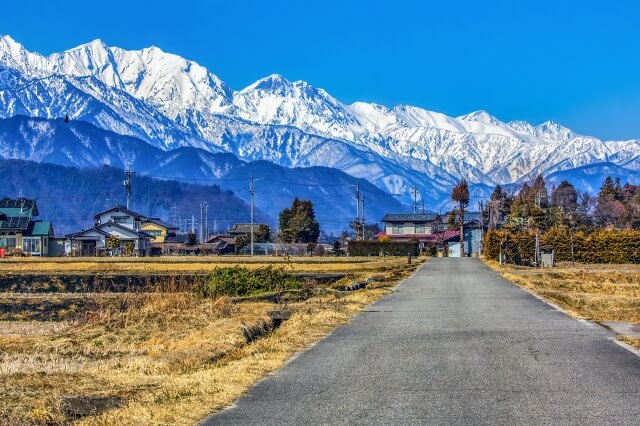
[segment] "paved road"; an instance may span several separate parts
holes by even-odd
[[[262,381],[231,408],[207,419],[206,424],[234,425],[373,424],[511,425],[532,424],[602,425],[640,425],[640,358],[609,340],[611,335],[602,328],[570,318],[497,276],[476,259],[445,259],[431,260],[393,293],[378,302],[310,349],[302,353],[277,373]]]

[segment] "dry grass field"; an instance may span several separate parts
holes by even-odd
[[[349,277],[365,278],[374,274],[386,276],[361,290],[349,292],[336,291],[326,286],[313,286],[311,298],[286,302],[292,316],[279,327],[254,340],[253,336],[273,326],[267,312],[280,305],[258,301],[234,302],[226,297],[215,299],[203,298],[191,293],[84,294],[85,302],[81,308],[61,315],[57,321],[6,320],[0,322],[0,424],[192,424],[231,403],[261,378],[279,368],[294,354],[327,334],[338,325],[344,323],[364,307],[388,292],[401,279],[409,275],[422,259],[408,267],[405,258],[369,260],[332,259],[306,265],[301,261],[293,261],[295,270],[332,271],[355,271]],[[100,413],[78,416],[78,401],[92,399],[88,412],[101,404],[111,408]],[[38,301],[65,298],[64,294],[32,295]],[[34,261],[27,264],[40,267],[51,263],[45,261]],[[156,265],[156,263],[131,261],[131,265]],[[184,260],[169,266],[195,265]],[[108,266],[101,260],[89,264]],[[0,295],[9,299],[15,295]]]
[[[258,268],[270,265],[285,265],[295,272],[332,272],[341,273],[370,272],[380,270],[381,264],[388,264],[391,268],[398,263],[407,261],[397,258],[343,257],[324,257],[240,256],[189,256],[179,257],[149,257],[145,258],[129,257],[110,258],[106,257],[96,258],[89,257],[83,258],[8,258],[0,259],[0,273],[7,273],[116,273],[173,273],[206,272],[218,267],[243,266],[249,268]]]
[[[615,321],[633,323],[640,323],[640,265],[578,265],[574,267],[569,263],[561,263],[558,267],[551,269],[536,269],[511,265],[501,266],[492,261],[487,261],[488,265],[508,279],[559,305],[575,316],[596,321]],[[640,340],[622,336],[624,340],[640,348]]]

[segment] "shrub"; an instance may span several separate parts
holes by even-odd
[[[572,261],[571,250],[571,243],[573,239],[574,260],[583,263],[640,263],[640,231],[636,230],[617,231],[611,230],[598,230],[588,234],[580,231],[576,232],[565,228],[555,227],[540,235],[540,246],[548,245],[554,247],[556,261]],[[531,232],[517,232],[490,230],[486,235],[484,240],[485,256],[494,259],[498,259],[502,242],[504,251],[515,263],[534,258],[535,242],[535,234]]]
[[[301,280],[287,272],[283,266],[269,266],[256,269],[250,269],[243,267],[215,268],[199,285],[199,293],[204,297],[211,297],[216,298],[222,296],[242,296],[253,295],[266,292],[281,291],[288,289],[297,289],[301,287]]]

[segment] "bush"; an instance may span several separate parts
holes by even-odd
[[[211,297],[216,298],[222,296],[242,296],[253,295],[266,292],[281,291],[288,289],[297,289],[301,287],[301,283],[300,279],[285,271],[285,267],[271,265],[263,268],[251,269],[243,267],[219,268],[215,268],[198,287],[200,294],[204,297]]]
[[[571,261],[571,242],[573,238],[574,256],[575,261],[583,263],[640,263],[640,231],[636,230],[619,231],[605,230],[598,230],[588,234],[567,229],[555,227],[540,235],[540,245],[554,247],[556,261]],[[535,233],[529,232],[518,233],[507,231],[490,230],[486,235],[484,240],[485,256],[494,259],[498,259],[501,241],[503,245],[503,250],[513,261],[517,263],[534,258],[535,244]]]

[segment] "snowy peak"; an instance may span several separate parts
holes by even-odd
[[[458,117],[459,120],[478,122],[487,124],[498,125],[504,125],[504,123],[488,113],[488,112],[483,110],[479,110],[474,112]]]
[[[532,136],[536,136],[536,131],[534,127],[529,123],[523,120],[514,120],[507,123],[508,126],[520,133]]]
[[[173,54],[167,53],[156,47],[151,47],[136,51],[131,51],[116,47],[110,47],[100,39],[95,40],[60,53],[56,53],[46,57],[29,52],[8,36],[0,38],[0,64],[33,76],[53,73],[76,77],[93,77],[110,87],[125,91],[136,98],[142,99],[158,106],[163,113],[174,119],[183,114],[185,108],[196,109],[200,112],[218,113],[222,111],[232,103],[232,91],[220,79],[198,64]]]
[[[331,96],[325,91],[303,81],[290,82],[279,74],[273,74],[257,81],[239,92],[234,93],[233,102],[236,108],[235,112],[244,119],[254,122],[260,123],[295,126],[311,133],[342,138],[352,134],[352,127],[358,127],[357,119],[350,113],[347,107]]]
[[[535,127],[536,135],[538,137],[544,139],[556,141],[568,141],[574,139],[577,135],[569,129],[559,124],[552,121],[547,121]]]
[[[241,91],[240,93],[249,93],[255,91],[268,95],[282,97],[289,97],[294,95],[294,88],[290,81],[289,81],[280,74],[272,74],[255,82]]]

